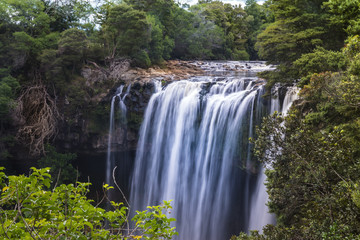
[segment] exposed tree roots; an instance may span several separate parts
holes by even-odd
[[[44,146],[47,141],[55,136],[57,132],[57,125],[60,115],[57,109],[56,103],[48,93],[44,85],[40,84],[27,87],[20,96],[17,101],[17,107],[15,112],[21,123],[21,127],[19,129],[16,137],[20,141],[28,146],[29,152],[33,157],[45,153]]]

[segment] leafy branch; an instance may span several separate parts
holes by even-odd
[[[90,183],[63,184],[50,190],[51,182],[50,168],[38,169],[32,167],[30,176],[7,176],[2,172],[3,168],[0,168],[0,188],[1,192],[0,203],[0,237],[8,239],[119,239],[123,240],[128,239],[171,239],[175,233],[175,228],[170,226],[171,222],[176,220],[167,216],[170,212],[171,207],[170,201],[166,201],[161,205],[148,207],[146,211],[138,212],[132,220],[135,222],[135,229],[129,229],[130,225],[128,215],[129,209],[121,203],[111,202],[113,209],[108,211],[93,205],[91,200],[86,197]],[[109,191],[112,187],[104,184],[104,192]]]

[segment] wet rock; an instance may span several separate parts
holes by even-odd
[[[128,132],[127,135],[127,141],[137,141],[137,137],[134,132]]]
[[[161,67],[157,66],[147,69],[131,68],[129,60],[115,60],[106,68],[91,64],[82,70],[82,75],[86,80],[86,86],[95,89],[90,97],[88,101],[94,106],[98,106],[98,115],[92,115],[88,113],[82,115],[78,115],[64,122],[58,142],[67,149],[81,149],[95,152],[106,151],[108,138],[107,135],[109,106],[112,98],[120,85],[125,85],[126,88],[131,83],[131,89],[124,101],[127,108],[127,114],[128,126],[126,131],[121,129],[117,130],[119,135],[116,137],[117,147],[123,150],[132,150],[136,148],[137,139],[139,130],[146,107],[155,89],[153,80],[161,81],[163,87],[174,81],[203,75],[204,71],[209,71],[219,76],[215,81],[223,81],[226,71],[238,72],[245,71],[245,63],[235,63],[230,62],[225,64],[217,62],[203,61],[185,61],[173,60],[165,62]],[[211,87],[210,83],[202,86],[201,95],[205,95]],[[197,78],[201,81],[201,76]],[[101,121],[97,120],[100,116]]]

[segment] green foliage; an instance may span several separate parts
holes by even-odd
[[[133,54],[133,64],[134,66],[138,66],[143,68],[147,68],[150,67],[151,63],[151,61],[149,57],[147,52],[144,50],[139,50],[139,51]]]
[[[190,8],[190,12],[179,7],[174,1],[156,0],[147,1],[139,0],[115,1],[103,1],[98,8],[93,8],[89,0],[45,1],[38,0],[34,1],[4,0],[0,6],[0,16],[3,21],[0,27],[0,61],[5,68],[9,66],[24,78],[42,78],[51,83],[62,82],[78,74],[80,69],[84,64],[88,60],[102,64],[122,57],[134,59],[133,65],[147,67],[153,64],[161,64],[164,59],[176,58],[189,59],[219,59],[248,60],[250,55],[253,60],[257,56],[254,50],[254,44],[259,30],[269,19],[268,7],[262,7],[254,2],[249,4],[247,13],[240,6],[234,6],[217,1],[202,2]],[[40,70],[41,76],[33,76]],[[247,43],[250,36],[252,38],[251,43]],[[95,23],[101,27],[96,28]]]
[[[359,16],[360,12],[360,7],[358,2],[353,0],[342,1],[340,0],[330,0],[324,3],[325,6],[332,15],[330,17],[332,24],[338,26],[342,27],[348,34],[353,35],[360,34],[360,20]]]
[[[136,9],[146,12],[148,15],[152,15],[155,16],[164,27],[163,32],[164,37],[167,36],[172,39],[173,39],[175,32],[174,13],[178,7],[173,0],[124,0]]]
[[[340,52],[326,50],[321,47],[317,47],[312,53],[304,54],[298,59],[294,63],[295,68],[299,70],[299,74],[303,76],[302,84],[306,84],[314,73],[319,73],[329,71],[337,72],[341,70],[345,70],[347,63],[347,58]]]
[[[216,25],[211,21],[204,21],[200,15],[196,15],[196,16],[193,20],[196,27],[196,34],[191,35],[187,41],[189,42],[188,51],[188,58],[203,59],[211,59],[216,58],[216,52],[220,51],[224,42],[224,34],[221,28]]]
[[[157,64],[161,63],[163,60],[162,56],[163,56],[164,51],[163,34],[161,27],[162,26],[160,22],[156,20],[156,18],[155,17],[151,15],[147,15],[147,21],[150,27],[151,35],[151,37],[149,45],[149,57],[151,62]]]
[[[246,21],[248,25],[249,36],[247,42],[247,51],[250,55],[250,59],[254,60],[259,58],[259,57],[255,48],[255,45],[257,41],[257,35],[262,31],[263,31],[266,25],[274,21],[274,17],[268,6],[266,6],[265,2],[263,5],[259,5],[255,0],[247,0],[246,3],[245,9],[244,9],[248,16],[246,17]]]
[[[148,43],[150,37],[147,30],[148,26],[145,12],[133,9],[131,6],[125,4],[121,4],[111,8],[109,11],[108,16],[104,23],[103,27],[104,37],[106,41],[106,46],[108,50],[108,54],[113,58],[116,56],[126,56],[130,57],[142,50]]]
[[[50,27],[51,31],[56,32],[62,32],[68,29],[73,28],[79,28],[84,30],[87,32],[91,32],[94,30],[95,24],[92,20],[92,16],[95,12],[90,0],[69,0],[58,2],[59,1],[44,0],[45,9],[51,20],[49,28]]]
[[[180,8],[177,8],[174,15],[175,26],[174,47],[172,54],[173,57],[178,58],[184,58],[188,53],[188,48],[189,44],[187,40],[191,35],[193,33],[194,27],[192,23],[193,13],[192,13]]]
[[[91,106],[92,111],[87,112],[86,118],[87,118],[89,122],[88,125],[88,130],[90,134],[105,134],[109,131],[109,126],[105,124],[104,123],[104,122],[108,122],[108,114],[110,110],[108,106],[101,104],[96,104],[95,106]]]
[[[233,236],[229,239],[232,240],[263,240],[265,239],[264,236],[261,235],[257,232],[259,231],[251,231],[250,235],[244,234],[246,233],[241,233],[237,236]]]
[[[295,63],[302,68],[302,74],[309,76],[308,84],[304,86],[300,93],[301,99],[285,118],[275,114],[265,119],[261,129],[257,130],[258,138],[255,143],[255,153],[264,163],[271,164],[272,168],[266,171],[268,177],[269,209],[277,215],[277,226],[267,226],[264,230],[264,237],[271,239],[359,239],[360,235],[358,227],[360,223],[359,192],[358,184],[360,177],[360,141],[359,137],[360,131],[360,102],[359,67],[360,63],[356,60],[360,51],[358,37],[354,36],[347,41],[347,45],[342,52],[333,52],[318,48],[312,53],[304,55]]]
[[[29,59],[35,52],[33,51],[36,51],[35,44],[35,39],[29,35],[25,32],[21,31],[23,32],[17,32],[13,33],[13,41],[14,41],[10,46],[10,52],[9,50],[12,60],[12,65],[13,69],[19,69],[25,66],[26,63]]]
[[[346,240],[355,239],[359,239],[359,235],[358,237],[356,237],[352,234],[348,235],[347,230],[348,232],[348,228],[347,226],[343,226],[339,227],[336,222],[330,226],[328,231],[322,233],[322,239],[325,240],[342,240],[342,239]]]
[[[278,224],[275,229],[278,233],[285,234],[289,237],[283,239],[304,239],[309,235],[316,239],[320,239],[323,232],[328,232],[328,226],[338,221],[345,229],[341,236],[358,235],[357,227],[360,210],[351,199],[349,190],[343,186],[344,178],[356,179],[360,177],[357,172],[357,160],[353,159],[357,152],[352,139],[347,139],[344,129],[327,129],[323,126],[319,132],[317,123],[300,120],[298,114],[292,113],[285,123],[286,128],[282,127],[281,118],[268,119],[265,123],[265,128],[257,132],[259,136],[256,145],[258,156],[272,164],[273,170],[267,170],[269,195],[270,201],[269,206],[271,211],[277,214]],[[275,234],[273,229],[268,235]]]
[[[175,46],[175,42],[174,39],[170,38],[169,36],[165,36],[164,40],[163,41],[163,46],[164,44],[163,49],[164,49],[162,55],[165,60],[169,60],[171,58],[171,54]]]
[[[73,71],[80,68],[82,66],[85,52],[87,48],[87,38],[85,32],[75,28],[71,28],[73,29],[68,29],[61,33],[61,36],[58,43],[58,53],[62,62],[65,67],[70,67]]]
[[[325,54],[327,54],[326,59],[332,61],[330,51],[334,50],[338,51],[343,46],[343,42],[346,37],[342,28],[337,24],[333,24],[328,9],[323,7],[323,3],[327,2],[322,0],[314,1],[303,0],[299,1],[277,0],[271,3],[270,7],[273,12],[276,21],[267,26],[265,30],[258,35],[255,46],[258,51],[258,55],[263,59],[275,64],[279,64],[278,70],[279,74],[269,74],[270,80],[273,83],[277,77],[281,77],[289,83],[302,77],[309,77],[298,71],[297,66],[294,66],[294,62],[303,57],[297,64],[303,66],[305,58],[314,57],[309,55],[307,57],[302,55],[314,53],[319,60],[324,60]]]
[[[46,49],[41,52],[41,53],[37,58],[37,59],[40,63],[40,69],[45,75],[46,79],[56,79],[59,74],[61,73],[62,69],[61,59],[57,58],[57,50],[53,49]]]
[[[0,219],[1,223],[0,234],[1,238],[14,239],[129,239],[159,239],[159,236],[169,240],[176,233],[169,223],[175,220],[167,217],[163,212],[171,210],[170,202],[164,201],[164,205],[159,206],[149,207],[147,211],[139,212],[134,218],[134,222],[136,219],[136,231],[131,231],[125,227],[128,223],[128,208],[119,203],[111,202],[113,210],[106,211],[93,205],[91,200],[86,197],[90,183],[64,184],[50,190],[51,176],[48,172],[50,168],[40,169],[31,168],[32,172],[28,177],[23,175],[17,176],[6,176],[1,170],[0,175],[1,196],[0,201],[1,208],[0,211]],[[112,187],[104,185],[104,191],[110,191]]]
[[[344,55],[349,58],[350,62],[349,69],[349,73],[352,75],[359,76],[360,74],[360,40],[358,35],[354,35],[356,36],[350,37],[348,38],[346,42],[347,44],[345,48],[343,50]]]
[[[73,116],[77,114],[78,114],[79,109],[89,109],[91,108],[91,104],[89,101],[89,93],[90,89],[88,87],[84,87],[86,83],[86,79],[82,78],[84,77],[77,77],[72,79],[72,84],[66,84],[60,89],[63,89],[63,94],[66,94],[69,105],[64,111],[65,112],[67,116]]]
[[[0,119],[2,133],[8,127],[7,118],[17,96],[18,88],[41,82],[51,91],[51,97],[58,99],[66,117],[84,113],[88,108],[96,109],[89,100],[97,90],[87,88],[85,79],[79,76],[81,68],[87,63],[103,66],[110,61],[123,57],[132,58],[133,65],[146,68],[153,64],[161,64],[164,59],[176,58],[187,59],[225,59],[244,60],[261,58],[277,64],[277,70],[261,74],[268,79],[269,88],[276,82],[292,82],[302,78],[302,98],[297,108],[284,119],[277,115],[265,120],[263,128],[259,130],[255,151],[262,160],[273,164],[273,169],[267,172],[269,180],[270,209],[278,215],[278,226],[266,226],[263,236],[255,232],[249,236],[242,234],[239,239],[309,239],[358,239],[359,211],[360,87],[360,42],[358,37],[360,26],[358,0],[320,0],[272,0],[260,5],[253,0],[247,0],[244,8],[216,1],[202,1],[186,10],[181,8],[172,0],[145,0],[105,1],[97,10],[86,0],[51,1],[47,0],[1,0],[0,5]],[[2,237],[10,236],[15,239],[38,238],[60,239],[65,238],[124,238],[123,226],[127,220],[127,209],[113,202],[114,211],[106,212],[91,205],[85,196],[88,185],[63,185],[50,192],[46,190],[50,183],[50,178],[46,171],[34,169],[31,177],[11,176],[7,179],[0,173],[1,184],[3,188],[1,200]],[[138,231],[132,238],[171,238],[174,233],[164,212],[170,208],[166,202],[162,207],[150,207],[147,212],[142,212],[135,218]],[[54,174],[60,169],[65,178],[75,175],[69,163],[74,156],[66,154],[58,154],[51,146],[40,164],[52,165]],[[102,120],[102,110],[96,110],[93,116],[89,115],[92,131],[101,132],[102,128],[97,126]],[[139,129],[142,118],[137,113],[129,113],[129,128]],[[106,221],[110,223],[110,229],[103,228]],[[8,156],[8,150],[1,148],[3,155]],[[91,18],[96,15],[97,27]],[[340,51],[347,37],[346,46]]]
[[[250,60],[250,57],[248,53],[244,50],[240,50],[234,49],[236,50],[233,50],[231,59],[236,60]]]
[[[291,36],[286,35],[287,31],[283,22],[279,21],[273,23],[266,28],[264,32],[261,33],[258,37],[258,42],[256,46],[258,50],[258,53],[260,57],[269,61],[273,63],[278,63],[284,61],[288,58],[293,59],[296,53],[294,50],[295,46],[294,41]]]
[[[71,165],[71,161],[75,159],[76,159],[76,154],[70,153],[63,154],[56,152],[56,150],[53,146],[49,145],[48,144],[45,148],[45,153],[47,154],[38,161],[40,167],[43,168],[48,167],[51,169],[49,173],[53,176],[57,176],[56,183],[59,185],[65,183],[75,182],[78,175],[78,174],[75,168]]]
[[[152,64],[161,64],[162,60],[172,57],[187,59],[228,59],[245,60],[249,59],[249,55],[246,51],[246,45],[248,33],[247,31],[249,23],[245,20],[246,12],[239,6],[234,6],[217,1],[199,4],[191,7],[189,12],[180,8],[171,1],[156,0],[152,1],[129,0],[122,4],[107,5],[106,16],[103,20],[102,31],[102,35],[106,43],[107,54],[110,59],[121,56],[131,57],[134,61],[135,65],[145,67],[149,66],[146,55],[148,56]],[[259,26],[257,25],[251,28],[255,31]],[[257,35],[253,32],[253,36]]]
[[[0,122],[5,119],[8,114],[10,109],[12,109],[15,105],[14,99],[16,90],[18,89],[20,85],[16,79],[7,73],[9,71],[6,69],[0,69]]]
[[[192,17],[192,28],[189,29],[190,33],[190,37],[187,39],[189,47],[188,53],[188,58],[213,59],[225,59],[248,60],[248,54],[244,54],[245,50],[245,43],[247,40],[248,28],[248,24],[245,20],[246,12],[239,6],[233,6],[229,4],[225,4],[219,1],[214,1],[212,2],[199,4],[191,7],[190,10],[194,15]],[[212,37],[209,39],[210,34]]]
[[[9,28],[16,29],[16,31],[26,30],[29,33],[38,34],[45,30],[46,31],[48,30],[47,25],[49,22],[49,18],[44,11],[45,7],[43,1],[39,0],[5,0],[1,2],[0,9],[1,18],[4,20],[3,24],[6,24]]]
[[[176,219],[172,218],[168,218],[166,214],[170,214],[172,208],[170,204],[171,201],[164,201],[164,205],[154,206],[150,206],[146,208],[149,210],[141,211],[137,211],[137,213],[132,220],[136,223],[136,228],[141,229],[140,234],[144,236],[143,239],[172,239],[172,236],[177,234],[175,231],[175,227],[170,227],[170,223]],[[167,211],[164,214],[164,210]]]

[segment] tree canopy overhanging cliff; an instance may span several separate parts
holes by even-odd
[[[99,95],[114,86],[114,77],[110,75],[100,84],[89,85],[84,78],[84,67],[98,70],[106,75],[124,59],[130,59],[131,66],[146,68],[154,64],[166,67],[163,60],[174,59],[223,59],[242,60],[253,59],[257,57],[254,45],[257,31],[265,24],[272,21],[272,15],[266,6],[259,5],[254,1],[248,1],[244,10],[241,6],[234,6],[217,1],[204,2],[190,7],[186,10],[171,0],[138,1],[134,0],[118,1],[103,1],[96,7],[87,0],[52,1],[48,0],[5,0],[0,2],[0,87],[1,91],[0,108],[1,131],[10,135],[0,145],[4,150],[2,156],[7,157],[6,141],[14,136],[28,146],[32,155],[40,155],[44,153],[44,144],[56,136],[57,125],[68,117],[88,112],[86,109],[94,109],[90,102],[94,95]],[[30,101],[44,94],[43,102]],[[86,116],[92,118],[97,116]]]

